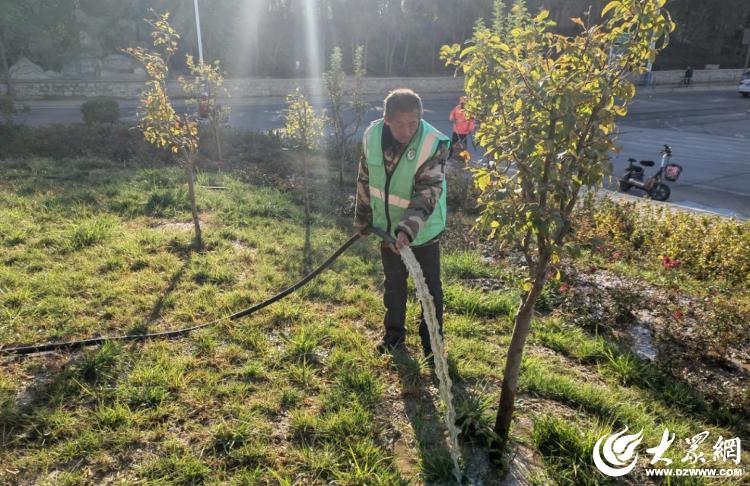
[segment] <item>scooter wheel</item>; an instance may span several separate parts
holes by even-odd
[[[669,199],[671,192],[670,188],[666,184],[660,183],[655,185],[651,192],[651,196],[654,200],[659,201],[665,201]]]
[[[630,184],[621,179],[618,183],[618,187],[620,192],[627,192],[633,187],[632,184]]]

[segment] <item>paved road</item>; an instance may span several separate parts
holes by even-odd
[[[750,99],[742,99],[733,87],[720,90],[702,90],[698,88],[687,88],[673,92],[643,91],[636,98],[627,117],[620,124],[620,144],[623,150],[612,158],[616,174],[621,173],[629,158],[659,160],[659,151],[664,143],[671,145],[674,152],[673,161],[683,165],[684,170],[680,180],[672,185],[671,203],[702,209],[746,219],[750,217]],[[281,128],[284,103],[282,98],[257,100],[229,100],[232,107],[230,125],[253,130]],[[30,101],[31,112],[18,116],[18,122],[33,125],[51,123],[76,123],[81,121],[79,106],[81,101]],[[447,117],[456,100],[456,95],[425,95],[425,118],[447,134],[452,130]],[[121,102],[121,117],[125,120],[135,120],[136,102]],[[379,117],[382,110],[382,104],[373,98],[367,113],[367,122]],[[319,106],[323,101],[315,100]]]
[[[679,181],[670,185],[672,190],[671,203],[715,212],[744,219],[750,218],[750,99],[741,98],[735,90],[698,92],[687,89],[683,92],[638,97],[620,128],[620,143],[622,150],[613,160],[616,174],[622,173],[629,157],[654,160],[658,163],[660,159],[658,152],[664,143],[672,146],[674,154],[672,160],[682,165],[684,170]]]

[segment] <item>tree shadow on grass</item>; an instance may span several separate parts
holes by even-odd
[[[398,351],[393,354],[393,365],[399,375],[405,412],[415,433],[423,479],[428,484],[455,484],[453,473],[453,464],[446,439],[447,435],[443,412],[439,411],[437,405],[439,398],[427,390],[428,382],[438,389],[438,378],[432,371],[427,378],[421,371],[425,366],[423,362],[414,358],[406,352]],[[457,416],[457,426],[462,430],[459,441],[464,461],[462,465],[464,477],[474,484],[494,485],[503,483],[506,470],[490,462],[488,450],[488,433],[491,433],[492,419],[488,416],[493,408],[494,400],[460,377],[454,361],[449,357],[449,367],[453,385],[452,389]]]
[[[191,259],[191,254],[188,253],[187,257],[183,262],[182,266],[174,273],[166,289],[162,293],[155,303],[144,324],[142,330],[146,331],[150,325],[160,318],[165,302],[174,291],[181,280],[185,272],[190,265]]]
[[[0,395],[0,450],[34,447],[40,445],[45,447],[60,440],[65,440],[75,436],[80,431],[62,426],[66,409],[73,405],[87,409],[94,409],[98,404],[92,397],[92,389],[119,381],[123,378],[117,370],[121,355],[128,352],[120,343],[109,341],[95,347],[72,350],[63,350],[43,353],[26,357],[8,357],[6,362],[10,367],[18,360],[34,359],[37,364],[24,373],[32,375],[25,386],[21,386],[15,396]],[[148,326],[159,318],[165,302],[175,289],[190,264],[192,251],[188,249],[182,252],[185,258],[182,265],[173,275],[167,287],[157,300],[149,315],[143,322],[130,328],[126,334],[139,334],[148,332]]]

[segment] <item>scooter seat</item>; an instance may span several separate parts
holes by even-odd
[[[641,166],[647,167],[651,167],[655,165],[655,162],[651,160],[642,160],[639,162]]]

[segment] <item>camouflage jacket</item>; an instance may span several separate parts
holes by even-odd
[[[415,239],[419,230],[431,215],[439,200],[442,193],[442,183],[445,177],[445,165],[448,154],[449,142],[441,142],[434,155],[419,168],[415,175],[411,200],[402,220],[397,224],[396,233],[403,231],[411,242]],[[366,158],[363,154],[359,164],[355,210],[355,228],[361,229],[370,225],[373,219],[372,210],[370,203],[369,172]],[[388,174],[392,174],[406,146],[395,141],[384,128],[383,143],[384,166]]]

